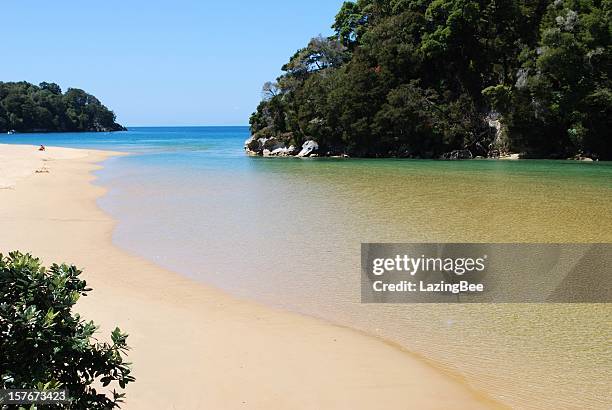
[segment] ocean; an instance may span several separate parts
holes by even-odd
[[[608,304],[581,304],[373,305],[360,303],[360,243],[371,242],[612,242],[612,163],[534,160],[508,161],[496,160],[446,161],[379,159],[338,159],[254,158],[245,156],[242,146],[249,134],[248,127],[141,127],[115,133],[2,134],[0,142],[126,151],[132,155],[107,159],[95,182],[110,189],[98,204],[118,221],[112,240],[121,248],[231,294],[360,329],[397,344],[434,362],[439,367],[462,376],[470,385],[515,408],[612,408],[609,390],[612,367],[612,306]]]

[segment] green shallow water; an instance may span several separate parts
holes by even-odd
[[[515,408],[610,408],[612,305],[364,305],[359,302],[359,255],[361,242],[612,242],[612,169],[609,164],[541,161],[526,162],[478,161],[455,163],[428,161],[358,160],[269,160],[250,157],[247,168],[239,170],[192,171],[179,183],[173,175],[156,175],[154,184],[131,185],[130,199],[112,209],[122,222],[115,237],[119,244],[174,269],[242,296],[362,329],[395,342],[465,377],[470,385]],[[143,212],[139,204],[147,202],[151,208]]]
[[[365,305],[360,303],[360,243],[371,242],[612,242],[612,163],[582,163],[571,161],[472,161],[452,162],[399,160],[269,159],[244,157],[241,147],[249,132],[245,129],[205,128],[136,129],[105,142],[90,136],[29,136],[33,143],[79,146],[128,150],[135,155],[112,159],[99,174],[99,181],[111,190],[99,203],[119,221],[113,238],[119,246],[200,281],[222,288],[233,294],[351,326],[395,342],[453,372],[460,374],[470,385],[517,409],[612,409],[612,305],[517,304],[457,305]]]

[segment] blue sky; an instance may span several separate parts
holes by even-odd
[[[130,0],[78,1],[7,0],[2,2],[2,21],[0,25],[0,81],[56,82],[64,89],[71,87],[81,88],[95,95],[117,114],[119,122],[127,126],[148,125],[244,125],[260,100],[261,84],[280,75],[280,68],[297,49],[304,46],[312,36],[331,34],[330,25],[343,0],[281,1],[277,0],[243,1],[199,1],[191,0],[153,1]]]

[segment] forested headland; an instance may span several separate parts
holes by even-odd
[[[297,51],[282,68],[283,74],[275,81],[264,84],[262,100],[250,119],[252,137],[245,145],[250,154],[275,153],[291,155],[305,142],[316,141],[320,155],[347,154],[351,156],[437,158],[456,150],[462,155],[490,157],[506,152],[520,152],[526,157],[549,158],[591,157],[612,160],[611,21],[612,0],[359,0],[344,3],[333,22],[334,36],[313,38],[304,48]]]
[[[14,131],[19,132],[65,132],[88,131],[113,131],[126,130],[123,126],[115,122],[116,118],[115,114],[101,103],[97,98],[80,89],[69,88],[64,94],[58,84],[43,82],[38,86],[25,82],[0,82],[0,132]]]

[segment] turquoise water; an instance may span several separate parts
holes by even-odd
[[[584,163],[572,161],[445,161],[330,159],[269,159],[245,157],[242,146],[249,134],[247,127],[170,127],[166,128],[136,128],[117,133],[27,134],[0,136],[0,142],[54,145],[127,151],[132,155],[107,160],[96,181],[110,189],[98,204],[119,221],[113,239],[118,246],[188,276],[240,296],[352,326],[396,342],[465,377],[470,384],[517,408],[611,408],[609,389],[612,366],[608,343],[612,338],[612,309],[607,305],[360,305],[359,254],[360,242],[612,242],[612,163]]]
[[[187,154],[207,152],[211,156],[227,158],[237,158],[242,152],[242,143],[249,135],[248,127],[242,126],[230,126],[226,127],[135,127],[126,132],[98,133],[89,132],[77,133],[14,134],[10,135],[0,135],[0,143],[7,143],[57,146],[79,148],[90,148],[122,151],[140,154],[169,154],[180,152]]]

